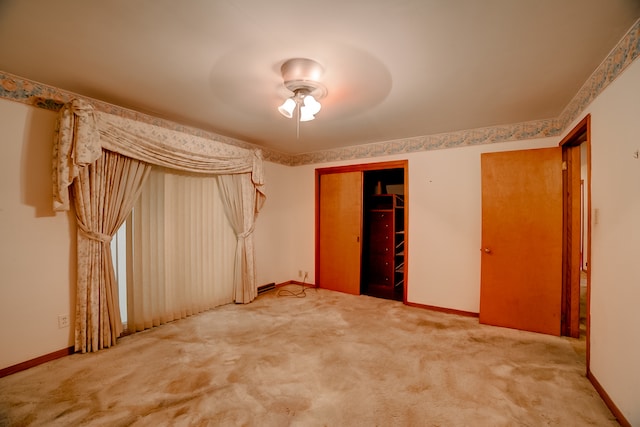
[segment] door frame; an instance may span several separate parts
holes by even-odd
[[[409,246],[408,217],[409,205],[408,201],[409,197],[408,172],[408,160],[391,161],[350,165],[320,168],[316,168],[315,173],[315,283],[319,283],[320,259],[319,261],[320,245],[320,176],[327,174],[353,172],[360,172],[390,169],[403,169],[404,173],[404,191],[405,195],[404,206],[404,213],[405,235],[405,257],[403,304],[407,304],[408,286]],[[362,264],[362,253],[361,258],[360,267]]]
[[[586,251],[586,263],[587,267],[586,274],[587,283],[586,290],[586,330],[585,334],[586,346],[586,368],[588,374],[590,367],[590,311],[592,262],[591,257],[591,175],[591,115],[588,114],[563,138],[559,144],[563,152],[563,159],[570,159],[570,150],[580,146],[586,143],[586,208],[587,214],[585,223],[587,234],[585,245]],[[563,252],[563,270],[569,273],[563,275],[563,298],[567,302],[562,307],[563,330],[561,334],[575,337],[575,324],[571,319],[571,310],[577,308],[579,311],[580,301],[579,289],[571,289],[571,284],[567,282],[567,277],[582,269],[582,263],[579,256],[570,252],[568,244]],[[581,207],[572,206],[570,210],[564,212],[563,233],[563,241],[568,241],[571,229],[571,215],[581,216]],[[574,189],[563,179],[563,193],[567,201],[575,200]],[[568,173],[580,173],[580,162],[573,162],[569,161],[567,165]],[[577,195],[578,201],[581,195]]]

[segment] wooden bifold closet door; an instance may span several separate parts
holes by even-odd
[[[319,189],[319,264],[317,285],[322,288],[339,291],[351,294],[360,294],[360,278],[362,218],[362,172],[351,172],[324,174],[320,176]]]

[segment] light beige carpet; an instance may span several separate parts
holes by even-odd
[[[73,355],[0,379],[0,425],[201,426],[541,426],[605,426],[618,424],[585,377],[583,346],[580,341],[481,325],[474,319],[408,307],[398,302],[321,290],[308,290],[306,298],[277,297],[273,290],[247,305],[230,305],[121,339],[116,347],[93,354]]]

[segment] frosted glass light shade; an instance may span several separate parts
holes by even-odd
[[[315,115],[320,111],[321,105],[311,94],[300,92],[296,92],[293,97],[286,99],[283,104],[278,107],[278,111],[284,116],[288,118],[292,118],[295,112],[296,108],[299,108],[299,121],[302,122],[313,120]]]
[[[296,101],[292,98],[288,98],[283,104],[278,107],[278,111],[284,116],[288,118],[292,118],[293,117],[293,113],[296,107]]]
[[[304,122],[313,120],[315,118],[314,116],[307,107],[303,106],[300,109],[300,122]]]
[[[304,107],[302,108],[308,109],[309,113],[313,115],[317,114],[320,110],[321,108],[321,104],[317,101],[315,99],[312,95],[307,95],[304,99]]]

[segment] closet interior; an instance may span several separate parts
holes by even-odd
[[[364,208],[363,223],[363,240],[361,284],[361,293],[377,297],[402,301],[404,299],[405,259],[405,212],[404,169],[397,168],[367,171],[363,171],[363,204]]]

